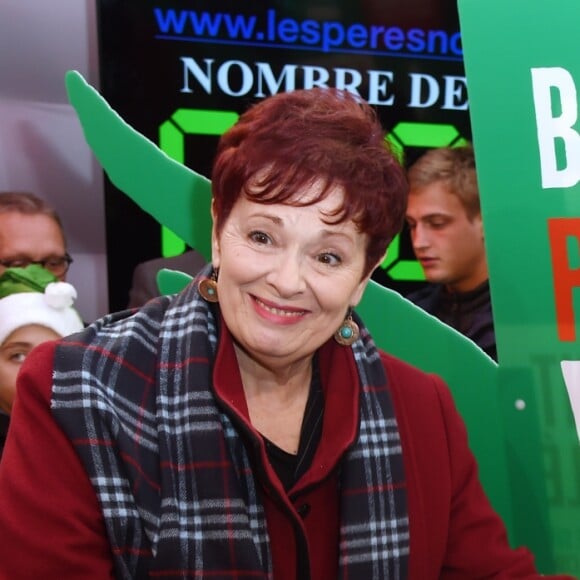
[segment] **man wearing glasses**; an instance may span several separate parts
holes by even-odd
[[[60,281],[64,281],[69,267],[73,260],[66,251],[66,242],[60,219],[54,210],[34,194],[26,192],[0,192],[0,275],[7,267],[23,267],[35,263],[41,265],[55,275]]]

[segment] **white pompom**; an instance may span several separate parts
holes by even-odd
[[[71,284],[64,282],[51,282],[46,286],[44,294],[46,303],[51,307],[57,309],[63,309],[72,306],[72,305],[77,297],[77,291]]]

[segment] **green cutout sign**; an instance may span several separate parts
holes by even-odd
[[[577,0],[558,0],[548,3],[537,0],[459,0],[459,7],[485,236],[500,370],[500,395],[529,401],[527,391],[533,397],[540,430],[527,434],[538,439],[540,468],[527,476],[546,483],[547,532],[556,570],[580,575],[580,376],[580,348],[578,326],[580,321],[579,266],[580,228],[580,126],[578,119],[580,72],[578,25],[580,6]],[[517,413],[511,411],[505,423],[509,440],[516,446]],[[538,525],[523,515],[516,520],[519,527]],[[513,481],[520,481],[521,466],[513,462]],[[521,492],[514,492],[514,500],[525,510]]]
[[[479,464],[482,483],[493,505],[503,518],[513,545],[526,545],[535,553],[538,567],[547,573],[553,569],[553,544],[552,531],[547,514],[547,493],[543,473],[540,432],[537,412],[542,403],[537,401],[529,383],[528,369],[520,367],[500,368],[474,343],[429,315],[396,293],[371,281],[358,308],[379,347],[427,371],[440,374],[451,388],[456,404],[466,423],[471,446]],[[209,258],[211,254],[210,184],[207,179],[183,166],[125,123],[78,73],[69,72],[66,79],[69,98],[78,115],[88,142],[112,182],[151,215]],[[173,272],[161,272],[159,279],[162,292],[176,292],[190,280],[189,276]]]

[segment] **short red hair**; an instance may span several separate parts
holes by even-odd
[[[308,204],[314,204],[326,197],[333,186],[342,186],[345,194],[343,205],[334,222],[353,220],[360,232],[369,235],[364,275],[368,274],[384,253],[388,245],[402,227],[407,202],[408,186],[404,170],[384,138],[384,132],[374,110],[366,103],[348,92],[329,88],[317,88],[274,95],[253,106],[241,116],[237,123],[220,138],[212,173],[213,206],[218,234],[241,194],[252,201],[267,204],[282,203],[296,205],[303,203],[292,197],[320,180],[324,186],[317,197],[309,199]]]

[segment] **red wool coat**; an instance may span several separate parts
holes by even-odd
[[[455,408],[449,390],[439,378],[424,373],[386,354],[381,354],[389,382],[402,442],[410,526],[409,580],[531,579],[541,577],[535,570],[531,554],[526,549],[510,550],[503,525],[492,509],[480,486],[475,461],[468,447],[465,428]],[[50,412],[51,379],[54,344],[44,344],[24,365],[6,449],[0,467],[0,578],[12,580],[38,578],[45,580],[99,580],[113,577],[112,560],[101,513],[94,490],[70,442],[55,423]],[[313,580],[327,580],[334,577],[338,516],[332,509],[336,504],[336,486],[331,475],[305,493],[293,508],[298,512],[306,503],[310,509],[303,519],[303,526],[308,540]],[[296,548],[288,516],[266,498],[265,503],[276,580],[296,580]],[[352,389],[352,401],[342,401],[342,409],[356,409],[356,384]],[[227,366],[234,363],[227,358],[215,364],[220,373],[227,375]],[[347,446],[351,437],[348,433],[336,446]],[[351,432],[356,419],[353,415],[350,419]],[[327,406],[326,414],[337,410]],[[344,369],[349,377],[352,370]]]

